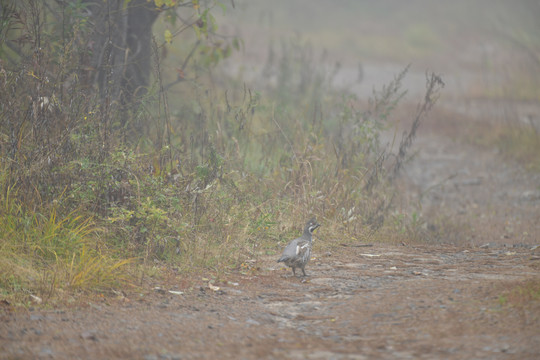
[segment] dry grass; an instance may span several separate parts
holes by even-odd
[[[462,141],[487,149],[497,149],[508,161],[516,161],[529,170],[535,172],[540,171],[540,159],[537,155],[540,151],[540,126],[539,119],[535,118],[531,120],[518,112],[516,104],[510,100],[498,101],[485,100],[481,102],[480,109],[469,109],[465,114],[461,111],[452,111],[447,105],[434,109],[430,121],[423,126],[423,131],[436,131],[452,138],[458,143]],[[400,112],[411,114],[413,110],[410,105],[400,106]],[[485,113],[481,113],[483,107],[487,109]],[[490,116],[491,112],[497,114]]]
[[[532,125],[522,123],[517,119],[513,119],[508,122],[502,123],[482,122],[469,125],[470,130],[467,138],[474,144],[487,148],[497,148],[503,156],[510,160],[517,161],[529,171],[540,172],[540,159],[538,155],[540,152],[540,133]]]
[[[529,170],[536,172],[540,172],[540,157],[537,155],[540,154],[540,133],[532,128],[523,127],[517,128],[514,126],[506,126],[494,131],[495,137],[492,141],[503,153],[512,158],[515,159]]]

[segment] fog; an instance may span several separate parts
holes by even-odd
[[[338,85],[348,86],[361,96],[368,96],[373,88],[388,82],[401,69],[410,64],[411,70],[404,84],[412,94],[422,93],[425,71],[434,71],[443,75],[447,86],[445,90],[446,97],[482,98],[495,96],[523,100],[539,99],[540,65],[540,25],[536,15],[540,13],[540,1],[399,1],[395,0],[377,1],[322,1],[314,0],[282,1],[238,1],[219,19],[223,33],[239,36],[244,42],[244,49],[225,62],[224,66],[232,72],[242,70],[243,74],[258,73],[271,52],[280,53],[284,41],[293,41],[298,44],[307,45],[312,49],[314,61],[323,61],[328,67],[338,63],[341,70],[336,77]]]

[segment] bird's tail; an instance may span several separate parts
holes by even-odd
[[[279,262],[283,262],[287,260],[289,258],[285,256],[282,256],[281,258],[277,260],[278,264]]]

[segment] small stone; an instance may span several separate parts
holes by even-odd
[[[252,325],[257,325],[257,326],[261,324],[257,321],[253,319],[249,318],[246,321],[247,324]]]
[[[530,191],[524,191],[520,196],[520,200],[525,201],[533,201],[540,200],[540,191],[532,190],[528,190]]]
[[[94,331],[86,331],[82,333],[81,334],[81,338],[87,340],[97,341],[98,340],[96,335]]]
[[[39,354],[40,357],[50,357],[52,358],[54,354],[52,350],[53,349],[47,348],[42,348]]]

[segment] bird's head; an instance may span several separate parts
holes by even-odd
[[[305,229],[305,231],[309,232],[309,234],[313,234],[314,230],[321,226],[316,220],[314,217],[307,222]]]

